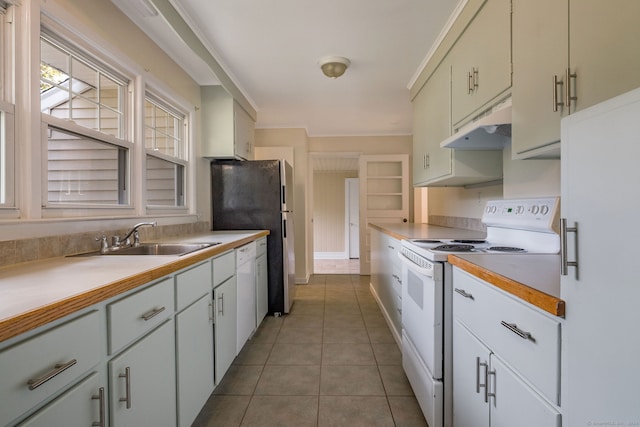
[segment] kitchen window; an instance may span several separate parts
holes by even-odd
[[[178,109],[151,93],[146,92],[144,108],[144,118],[146,161],[146,204],[148,209],[161,208],[185,208],[186,177],[188,165],[188,152],[185,114]]]
[[[14,19],[15,7],[3,0],[0,0],[0,208],[8,208],[12,211],[15,206],[14,199],[15,173],[14,166],[15,161],[14,152],[14,115],[13,92],[13,63],[15,24]]]
[[[130,132],[127,126],[125,106],[127,105],[129,81],[107,65],[43,28],[41,36],[40,87],[44,163],[46,162],[46,186],[43,192],[43,207],[114,207],[130,205],[130,154],[133,150],[133,143],[126,139]]]

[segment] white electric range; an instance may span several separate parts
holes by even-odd
[[[554,254],[560,251],[560,241],[558,232],[559,198],[538,198],[530,199],[488,201],[481,220],[487,228],[486,239],[408,239],[401,242],[400,257],[402,261],[402,348],[403,366],[421,408],[430,427],[452,427],[452,353],[452,327],[451,312],[452,302],[451,265],[446,261],[449,254],[461,253],[468,254],[479,253],[503,254],[507,253],[538,254]]]

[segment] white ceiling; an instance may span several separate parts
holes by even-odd
[[[256,128],[303,127],[312,136],[385,135],[412,134],[412,113],[408,87],[454,12],[460,0],[169,0],[257,111]],[[203,61],[199,60],[167,26],[161,16],[144,17],[129,6],[143,0],[112,0],[122,9],[201,84],[217,84],[217,79]],[[325,55],[346,56],[352,64],[343,76],[334,80],[323,76],[317,61]]]

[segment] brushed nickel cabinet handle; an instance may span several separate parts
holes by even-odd
[[[218,299],[220,302],[218,312],[220,315],[224,316],[224,293],[222,293]]]
[[[162,307],[156,308],[142,315],[141,318],[146,321],[150,320],[151,319],[157,315],[165,310],[165,308],[163,305]]]
[[[517,335],[524,339],[529,340],[533,342],[536,342],[535,338],[534,338],[530,332],[523,331],[522,329],[518,328],[517,324],[513,323],[509,323],[505,321],[501,321],[501,325],[505,327],[516,334]]]
[[[473,90],[473,76],[471,72],[468,72],[467,75],[467,94],[471,94]]]
[[[485,362],[480,362],[480,357],[476,357],[476,393],[480,394],[480,388],[484,388],[485,402],[488,402],[488,392],[487,387],[488,373],[487,375],[488,368],[488,364]],[[484,384],[480,384],[480,367],[484,367]]]
[[[472,294],[468,293],[464,290],[463,289],[455,288],[454,291],[459,294],[466,298],[473,300],[474,300],[474,298]]]
[[[61,364],[56,364],[53,369],[41,377],[33,379],[30,379],[27,383],[29,387],[29,390],[33,390],[60,374],[77,363],[77,359],[73,359],[68,362]]]
[[[489,384],[488,376],[493,376],[493,392],[488,392],[488,390],[489,386],[487,386],[487,391],[485,400],[488,404],[488,398],[491,397],[493,398],[494,406],[495,408],[496,404],[496,388],[497,390],[496,383],[496,373],[495,369],[487,372],[487,385]]]
[[[554,75],[553,78],[553,112],[557,112],[558,111],[558,107],[560,107],[564,106],[564,102],[560,101],[558,101],[559,97],[558,96],[558,86],[562,87],[564,83],[563,81],[559,81],[557,75]]]
[[[571,89],[572,85],[571,86],[571,81],[577,79],[577,73],[571,73],[571,69],[567,67],[565,76],[566,76],[565,80],[566,84],[565,93],[565,103],[566,107],[571,108],[571,101],[575,101],[579,98],[573,94]]]
[[[91,396],[92,400],[99,400],[99,421],[92,423],[92,427],[105,427],[105,404],[104,387],[100,387],[97,395]]]
[[[561,275],[568,275],[568,267],[575,267],[575,278],[577,281],[579,277],[578,262],[578,224],[575,222],[573,227],[567,227],[567,218],[561,218],[560,223],[560,239],[561,271]],[[575,261],[568,261],[567,238],[568,232],[575,233]]]
[[[119,374],[119,378],[124,378],[125,380],[125,397],[123,398],[119,398],[119,402],[125,402],[126,404],[126,408],[129,409],[131,408],[131,384],[130,367],[126,367],[125,369],[125,373],[123,374]]]

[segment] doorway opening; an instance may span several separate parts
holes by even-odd
[[[359,154],[329,153],[317,153],[311,157],[313,169],[313,274],[359,274],[360,270],[359,225]]]

